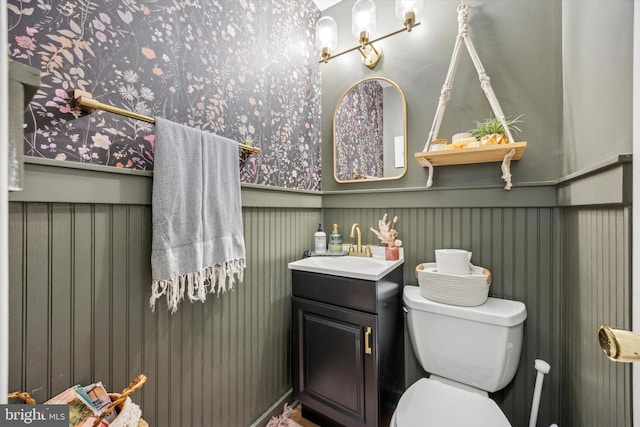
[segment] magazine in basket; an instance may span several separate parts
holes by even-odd
[[[45,402],[45,404],[65,404],[69,406],[69,427],[89,427],[93,426],[96,420],[103,410],[111,404],[111,401],[101,382],[85,387],[77,385],[66,390]],[[114,412],[106,417],[98,426],[107,427],[116,415]]]

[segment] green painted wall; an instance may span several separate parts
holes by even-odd
[[[612,363],[603,354],[597,342],[597,330],[602,323],[624,328],[630,328],[630,208],[621,205],[617,206],[482,208],[477,207],[395,208],[324,208],[325,224],[338,223],[343,231],[343,240],[349,243],[348,229],[357,221],[363,230],[363,244],[379,244],[377,237],[369,231],[385,213],[399,216],[397,228],[405,250],[405,285],[417,285],[414,267],[423,262],[435,262],[434,250],[440,248],[462,248],[473,252],[472,263],[489,269],[494,276],[489,295],[525,302],[528,312],[520,364],[514,381],[503,390],[492,395],[515,427],[528,425],[536,373],[533,362],[539,358],[551,363],[551,373],[545,377],[539,416],[539,425],[606,426],[631,425],[630,365]],[[424,374],[407,343],[406,350],[407,386]]]
[[[149,291],[150,210],[145,192],[151,177],[112,173],[109,179],[100,180],[105,171],[88,171],[27,164],[26,181],[39,190],[13,193],[10,211],[11,389],[31,391],[39,401],[74,383],[101,380],[117,391],[141,371],[150,377],[138,398],[148,419],[157,426],[207,425],[207,419],[220,419],[230,426],[248,426],[290,391],[290,275],[285,265],[312,247],[317,222],[340,224],[345,243],[351,223],[361,223],[364,243],[378,243],[370,229],[385,212],[399,216],[398,228],[405,247],[405,285],[416,285],[414,266],[434,259],[433,250],[442,247],[462,247],[473,251],[473,262],[491,269],[494,277],[491,295],[523,301],[528,309],[523,354],[515,381],[493,396],[516,426],[526,426],[535,377],[533,359],[544,358],[553,367],[544,384],[540,424],[580,425],[586,414],[598,407],[599,426],[616,425],[630,413],[630,368],[608,362],[597,346],[596,332],[600,322],[625,327],[629,325],[630,232],[629,163],[628,158],[551,186],[525,187],[507,192],[501,189],[419,190],[314,194],[255,187],[243,187],[243,215],[248,261],[244,284],[230,293],[201,304],[183,304],[174,317],[162,309],[152,314],[147,306]],[[86,182],[95,179],[105,186],[86,203],[74,202]],[[592,190],[609,186],[622,189],[598,200],[583,190],[585,185]],[[407,357],[407,385],[423,373],[411,356]],[[118,203],[111,189],[126,188],[120,196],[126,203]],[[39,202],[44,191],[53,200]],[[55,191],[66,182],[66,191]]]
[[[562,409],[561,425],[605,427],[612,426],[632,426],[631,364],[611,362],[605,357],[597,342],[597,330],[603,324],[624,329],[631,329],[631,209],[627,207],[604,207],[575,207],[562,209],[562,229],[563,281],[557,285],[561,293],[562,316],[559,339],[553,343],[554,351],[561,355],[561,363],[558,367],[558,374],[562,376],[562,390],[558,400]]]
[[[570,174],[588,167],[600,161],[622,153],[632,153],[632,125],[633,19],[634,2],[626,0],[594,0],[580,1],[564,0],[562,4],[563,52],[563,101],[562,122],[563,174]]]
[[[325,209],[324,216],[326,224],[339,223],[347,234],[343,240],[348,243],[348,231],[353,222],[359,222],[364,233],[363,243],[378,244],[378,240],[369,228],[377,228],[377,223],[384,213],[399,217],[397,228],[405,250],[404,280],[406,285],[418,285],[414,270],[419,263],[435,261],[434,250],[441,248],[462,248],[473,252],[472,263],[489,269],[494,276],[489,295],[525,302],[528,314],[525,326],[523,349],[517,374],[513,382],[493,396],[503,409],[514,426],[527,426],[535,378],[534,362],[536,358],[544,359],[555,367],[560,364],[561,354],[553,350],[559,338],[561,292],[560,281],[559,220],[557,208],[498,208],[459,208]],[[560,419],[561,407],[557,404],[561,387],[560,371],[553,370],[546,380],[546,386],[541,405],[539,425],[548,425]],[[423,374],[416,366],[408,344],[407,368],[414,371],[408,379],[408,386]]]
[[[248,426],[290,389],[290,276],[286,264],[300,257],[311,241],[308,231],[320,221],[320,209],[252,207],[243,209],[247,257],[244,283],[217,298],[212,294],[204,304],[183,302],[175,315],[169,315],[161,301],[154,313],[149,308],[151,223],[150,206],[132,205],[12,202],[10,206],[10,390],[29,391],[39,403],[73,385],[103,381],[111,391],[120,391],[140,372],[148,375],[148,383],[132,397],[143,409],[144,417],[152,426]]]
[[[336,185],[331,173],[323,173],[323,193],[287,192],[243,186],[243,215],[249,260],[245,282],[236,291],[201,305],[184,305],[176,316],[148,311],[150,176],[123,176],[104,170],[85,171],[31,164],[25,169],[25,191],[11,194],[10,230],[11,364],[10,389],[32,391],[39,401],[73,383],[101,379],[116,391],[141,371],[151,377],[137,398],[152,425],[249,425],[286,393],[291,385],[289,370],[289,275],[285,264],[310,247],[317,222],[341,224],[343,231],[355,221],[367,229],[385,212],[397,214],[406,252],[405,281],[415,285],[413,270],[418,263],[432,260],[433,249],[450,245],[470,247],[476,263],[487,265],[494,273],[493,295],[523,300],[529,309],[522,360],[514,383],[494,396],[516,426],[526,426],[535,376],[532,359],[542,356],[553,365],[543,391],[540,425],[630,425],[630,367],[607,362],[597,346],[596,331],[601,322],[628,328],[630,320],[630,158],[622,158],[631,151],[628,101],[631,55],[625,54],[632,3],[626,0],[596,0],[552,2],[481,0],[472,4],[471,25],[473,38],[505,113],[525,113],[524,139],[530,144],[522,160],[513,164],[515,189],[503,192],[498,164],[436,168],[436,189],[425,190],[426,172],[410,156],[422,149],[433,117],[456,34],[455,2],[427,2],[423,26],[384,42],[384,61],[372,72],[362,66],[356,53],[322,65],[323,83],[322,164],[331,165],[331,114],[341,93],[358,79],[378,75],[396,81],[407,95],[409,134],[409,173],[401,181]],[[471,63],[464,55],[441,132],[445,136],[466,128],[488,111]],[[612,93],[600,93],[598,100],[578,96],[593,88],[603,91],[606,82],[596,69],[583,67],[592,42],[598,63],[617,64]],[[339,28],[347,27],[351,0],[335,7]],[[607,126],[615,128],[617,137],[603,146],[599,137]],[[591,27],[580,20],[597,21],[604,37],[581,33]],[[379,15],[391,16],[389,2],[378,2]],[[421,373],[413,361],[408,360],[414,377]],[[342,46],[350,45],[350,35],[340,35]],[[367,243],[376,243],[372,233],[365,233]],[[569,126],[583,133],[567,132]]]
[[[498,0],[478,0],[469,3],[469,32],[503,110],[509,117],[524,114],[523,132],[520,139],[529,143],[523,159],[512,164],[513,184],[555,180],[561,176],[562,160],[562,1]],[[427,173],[412,156],[422,151],[434,118],[439,98],[449,65],[458,29],[456,8],[460,1],[427,1],[420,18],[421,24],[409,33],[402,33],[377,43],[384,55],[377,67],[371,70],[362,65],[358,52],[349,53],[321,65],[322,81],[322,149],[323,165],[332,165],[332,114],[340,97],[349,86],[366,77],[386,77],[397,83],[405,94],[408,108],[408,173],[402,180],[379,183],[336,184],[331,173],[323,173],[322,191],[338,191],[358,189],[425,187]],[[481,88],[477,73],[465,49],[458,67],[450,100],[445,112],[439,136],[450,140],[452,135],[475,127],[475,121],[488,117],[491,109]],[[494,163],[435,168],[434,187],[453,187],[501,184],[500,165]],[[354,0],[346,0],[322,12],[338,21],[338,51],[355,46],[357,42],[351,32],[351,10]],[[377,37],[401,28],[403,24],[396,18],[393,1],[377,1]]]

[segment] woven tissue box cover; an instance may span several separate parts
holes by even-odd
[[[430,300],[446,304],[461,306],[477,306],[486,302],[491,281],[491,274],[487,269],[477,266],[472,266],[468,275],[456,275],[440,273],[437,270],[436,263],[421,263],[416,268],[416,274],[422,296]]]

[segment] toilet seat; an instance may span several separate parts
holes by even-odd
[[[479,393],[469,392],[433,379],[422,378],[412,385],[401,397],[393,418],[392,427],[510,427],[511,425],[496,403],[489,397]]]

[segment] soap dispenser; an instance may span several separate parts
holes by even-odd
[[[322,254],[326,253],[327,244],[326,239],[326,233],[322,229],[322,225],[318,223],[318,229],[314,235],[314,252],[318,254]]]
[[[333,228],[331,233],[329,236],[329,253],[343,253],[342,244],[342,237],[338,230],[338,224],[333,224]]]

